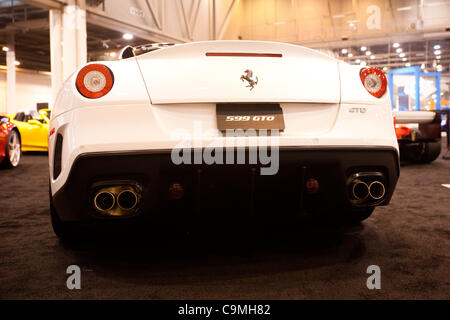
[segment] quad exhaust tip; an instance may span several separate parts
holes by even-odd
[[[138,201],[138,197],[136,193],[132,190],[124,190],[119,193],[117,197],[117,203],[119,207],[120,208],[124,210],[130,210],[136,207]]]
[[[104,216],[132,216],[139,213],[140,203],[142,199],[142,187],[138,184],[131,181],[118,181],[116,182],[102,182],[93,186],[93,198],[92,207]]]
[[[110,210],[114,207],[115,203],[115,198],[114,194],[108,191],[101,191],[95,195],[94,201],[94,205],[97,210],[103,212]]]
[[[386,191],[385,178],[383,173],[379,172],[360,172],[352,175],[348,180],[349,192],[351,196],[351,201],[355,204],[373,204],[377,203],[383,199],[386,195]]]
[[[359,180],[355,180],[353,183],[352,192],[353,197],[358,200],[365,200],[369,195],[369,186],[364,182]]]
[[[385,193],[385,188],[384,184],[379,181],[374,181],[370,183],[369,188],[369,193],[372,198],[376,200],[378,200],[384,197]]]

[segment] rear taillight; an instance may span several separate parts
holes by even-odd
[[[387,81],[386,77],[382,71],[376,68],[368,67],[370,68],[362,68],[360,71],[360,76],[362,83],[368,92],[376,98],[380,98],[386,91],[387,85]]]
[[[109,68],[104,65],[100,64],[89,64],[80,70],[76,79],[76,86],[81,95],[87,98],[96,99],[102,97],[108,93],[111,89],[113,85],[114,81],[114,77],[112,72]]]
[[[0,130],[4,130],[7,131],[8,127],[7,123],[9,122],[9,118],[5,117],[1,117],[3,118],[0,118]]]

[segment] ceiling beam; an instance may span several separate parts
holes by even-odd
[[[9,6],[0,8],[0,14],[10,14],[14,11],[15,12],[22,11],[26,9],[30,9],[33,8],[27,5],[17,5],[15,6]]]
[[[190,40],[183,37],[179,37],[159,30],[157,29],[144,26],[139,26],[132,24],[113,18],[102,12],[98,10],[90,8],[87,8],[86,12],[87,14],[87,20],[89,23],[97,25],[103,27],[108,26],[109,29],[115,30],[122,33],[126,30],[130,32],[143,39],[155,42],[187,42]]]
[[[60,9],[65,5],[63,2],[56,0],[21,0],[22,2],[32,6],[37,7],[44,9]]]
[[[305,41],[296,42],[294,43],[316,49],[321,48],[346,48],[352,46],[359,46],[363,45],[367,46],[381,44],[386,44],[392,42],[408,42],[424,40],[438,40],[450,38],[450,32],[443,29],[436,29],[423,32],[414,32],[391,34],[385,34],[370,36],[363,36],[350,38],[344,41],[341,39],[319,40]]]
[[[0,32],[8,32],[26,31],[42,29],[43,30],[48,30],[49,26],[49,20],[46,18],[42,19],[33,19],[15,22],[7,25],[4,28],[0,29]]]
[[[370,56],[373,55],[375,56],[375,59],[379,59],[383,58],[387,59],[388,57],[401,59],[404,57],[399,57],[399,53],[395,52],[391,52],[390,54],[386,53],[375,53],[371,52],[373,53],[369,56],[364,54],[358,55],[354,55],[350,58],[345,56],[340,56],[341,60],[342,58],[351,60],[358,59],[370,59]],[[425,56],[424,51],[404,51],[401,53],[405,53],[405,58],[417,57],[418,58],[424,58]],[[448,54],[450,54],[450,50],[446,49],[440,49],[441,53],[440,56],[445,56]]]

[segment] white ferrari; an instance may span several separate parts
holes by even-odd
[[[226,218],[237,215],[274,219],[295,216],[313,216],[354,222],[368,218],[376,206],[389,204],[399,175],[399,154],[385,75],[378,69],[351,65],[310,49],[285,43],[250,41],[207,41],[157,48],[151,45],[123,50],[120,60],[89,63],[66,80],[58,95],[52,112],[49,139],[50,194],[52,221],[56,235],[65,236],[76,223],[99,224],[110,221],[208,218],[214,216]]]

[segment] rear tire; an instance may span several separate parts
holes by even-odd
[[[22,153],[21,148],[21,142],[20,137],[17,131],[13,130],[9,135],[7,141],[5,149],[5,156],[2,165],[7,168],[14,168],[18,166],[19,165]]]
[[[75,233],[72,226],[69,223],[61,221],[53,203],[53,200],[50,189],[49,187],[50,210],[51,221],[53,230],[60,240],[65,241],[71,241],[76,240]]]
[[[429,163],[437,159],[440,154],[441,150],[441,141],[436,141],[438,142],[424,142],[424,150],[419,162],[422,163]]]

